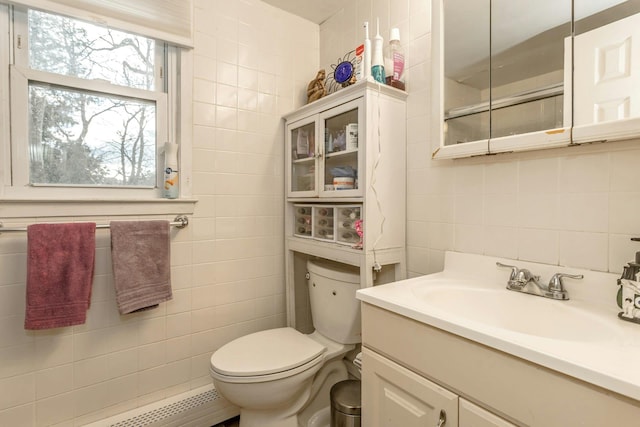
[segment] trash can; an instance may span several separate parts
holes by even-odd
[[[361,381],[357,380],[344,380],[333,385],[330,391],[331,409],[331,427],[361,427]]]

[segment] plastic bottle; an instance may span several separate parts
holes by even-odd
[[[365,30],[365,38],[363,43],[356,47],[355,52],[356,56],[355,60],[356,68],[356,81],[366,80],[371,73],[371,42],[369,38],[368,26],[368,22],[366,20],[363,25]]]
[[[371,74],[376,81],[380,83],[385,84],[385,74],[383,54],[383,39],[379,32],[379,18],[377,21],[377,32],[375,37],[374,37],[372,61]]]
[[[364,43],[363,64],[363,79],[365,79],[371,75],[371,59],[372,55],[371,46],[371,41],[369,37],[369,23],[364,21],[365,37]]]
[[[164,181],[162,192],[164,198],[173,199],[178,198],[179,193],[178,174],[178,162],[177,158],[178,148],[178,144],[166,142],[164,147],[165,157]]]
[[[392,28],[390,34],[389,44],[385,50],[385,64],[386,84],[405,91],[404,73],[405,57],[404,51],[400,43],[400,33],[398,28]]]

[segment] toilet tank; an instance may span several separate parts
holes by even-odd
[[[356,291],[360,288],[359,268],[324,260],[310,260],[306,263],[309,274],[308,284],[311,310],[313,324],[317,332],[330,339],[341,344],[353,344],[361,342],[361,327],[360,304],[355,295]]]

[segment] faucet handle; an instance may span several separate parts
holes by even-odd
[[[517,275],[516,280],[517,282],[523,284],[521,285],[525,285],[529,282],[532,281],[537,283],[540,279],[540,275],[534,275],[527,269],[520,269]]]
[[[520,270],[517,266],[510,265],[504,264],[500,262],[496,262],[497,267],[510,268],[512,269],[509,279],[511,281],[515,280]]]
[[[537,283],[539,281],[540,277],[531,273],[528,269],[521,269],[516,266],[504,264],[496,261],[496,265],[499,267],[511,268],[512,270],[508,281],[510,286],[516,286],[520,288],[524,286],[528,283],[532,281]]]
[[[548,286],[548,290],[552,292],[565,292],[564,285],[562,279],[566,277],[572,279],[581,279],[584,277],[582,274],[576,275],[560,273],[555,273],[551,278]]]

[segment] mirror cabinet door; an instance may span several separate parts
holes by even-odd
[[[640,0],[623,1],[619,0],[574,0],[575,6],[574,63],[574,142],[578,143],[599,140],[626,139],[640,135],[640,44]]]
[[[530,148],[540,143],[558,142],[569,143],[570,114],[565,114],[565,88],[570,88],[570,59],[571,17],[571,0],[491,0],[491,137],[489,147],[491,152]],[[506,139],[518,135],[522,137]]]
[[[447,158],[521,149],[531,149],[569,143],[571,122],[571,34],[572,0],[434,0],[434,59],[442,61],[443,65],[433,69],[441,72],[441,104],[437,106],[442,113],[441,149],[434,157]],[[438,32],[438,23],[444,27]]]
[[[487,152],[487,141],[490,136],[490,54],[490,0],[477,0],[470,2],[466,0],[445,0],[443,4],[443,45],[444,49],[442,57],[443,65],[443,91],[444,127],[443,136],[444,146],[456,146],[462,144],[468,144],[463,149],[478,154]]]

